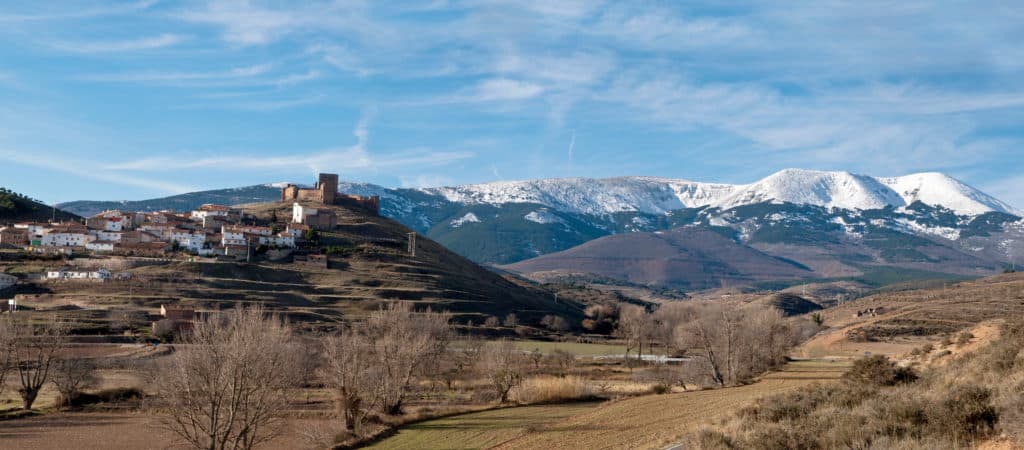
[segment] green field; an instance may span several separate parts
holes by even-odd
[[[407,449],[411,450],[430,449],[464,449],[489,448],[523,435],[545,425],[594,408],[598,403],[580,403],[506,408],[462,415],[427,421],[403,427],[395,435],[371,445],[366,448],[381,449]]]
[[[565,351],[581,357],[588,357],[612,355],[623,355],[625,351],[625,346],[618,344],[594,343],[560,342],[542,341],[526,341],[512,341],[515,346],[524,351],[531,351],[538,350],[542,353],[549,354],[557,350]],[[664,354],[663,349],[657,348],[652,352],[655,354]],[[645,347],[644,354],[650,354],[651,350]],[[630,354],[636,356],[636,349],[632,349]]]

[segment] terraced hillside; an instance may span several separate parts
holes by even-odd
[[[228,307],[241,303],[264,302],[283,312],[295,322],[330,323],[345,317],[357,317],[389,300],[411,301],[422,307],[452,311],[457,322],[480,321],[490,315],[501,317],[514,311],[525,324],[536,323],[546,314],[558,314],[577,324],[581,316],[581,306],[570,301],[555,302],[549,293],[529,285],[511,281],[455,254],[429,239],[419,237],[415,258],[407,254],[407,228],[391,220],[340,207],[334,207],[341,223],[334,231],[320,235],[321,246],[330,252],[330,268],[260,260],[251,263],[118,260],[72,261],[76,263],[98,265],[126,265],[132,279],[102,284],[29,282],[1,295],[22,295],[24,305],[44,308],[69,307],[115,310],[130,307],[152,310],[165,303],[194,305],[202,310]],[[289,217],[291,204],[274,203],[248,207],[249,211],[259,216]],[[7,272],[39,273],[51,262],[20,262],[5,265]]]

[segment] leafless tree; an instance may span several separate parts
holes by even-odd
[[[553,331],[560,332],[564,332],[570,330],[570,325],[563,317],[555,315],[546,315],[541,319],[541,324]]]
[[[255,306],[216,314],[195,323],[192,330],[183,336],[183,343],[166,366],[158,373],[155,386],[166,413],[161,419],[161,426],[175,434],[193,447],[207,449],[250,449],[273,438],[280,432],[283,412],[288,404],[286,392],[297,384],[292,329],[277,316],[270,315],[261,307]]]
[[[359,435],[367,418],[379,405],[383,396],[380,380],[382,373],[374,353],[373,339],[359,329],[349,329],[325,339],[323,375],[325,381],[334,394],[339,415],[343,417],[346,428],[355,435]]]
[[[525,355],[514,346],[512,342],[504,340],[489,343],[484,347],[479,360],[479,370],[485,377],[500,403],[507,403],[508,395],[511,390],[522,383],[525,363]]]
[[[630,349],[637,348],[637,360],[642,358],[644,343],[649,341],[654,330],[651,314],[647,312],[645,308],[635,305],[629,304],[625,304],[620,307],[619,320],[616,334],[625,340],[627,357]]]
[[[720,386],[742,382],[777,366],[783,362],[787,352],[797,343],[793,329],[779,312],[763,307],[742,307],[718,304],[680,305],[673,316],[678,322],[674,328],[674,343],[679,350],[697,349],[699,358],[696,363],[700,365],[713,383]]]
[[[518,325],[519,321],[517,315],[514,313],[509,313],[504,320],[504,327],[514,328]]]
[[[77,395],[87,388],[95,386],[98,381],[96,374],[96,364],[94,360],[83,358],[66,358],[57,360],[54,364],[52,382],[60,394],[60,402],[62,406],[70,406]]]
[[[367,321],[361,326],[372,340],[373,346],[373,353],[381,370],[380,384],[383,391],[381,401],[383,412],[390,415],[401,415],[404,401],[409,392],[414,375],[425,366],[426,362],[443,354],[449,343],[451,334],[450,314],[430,312],[415,312],[408,303],[393,303],[371,314]]]
[[[13,369],[15,358],[14,345],[15,341],[14,336],[14,327],[13,320],[9,315],[6,317],[0,317],[0,394],[2,394],[6,386],[6,379],[9,372]]]
[[[14,338],[13,361],[18,370],[20,381],[19,395],[21,396],[24,410],[30,410],[41,389],[50,379],[52,367],[60,351],[66,346],[67,340],[68,326],[66,322],[53,318],[38,326],[28,322],[27,318],[11,320]]]
[[[483,339],[468,337],[459,342],[458,346],[450,346],[446,353],[447,356],[439,359],[448,365],[441,373],[448,389],[451,390],[455,380],[467,375],[474,369],[478,362],[480,356],[486,343]]]
[[[488,316],[485,320],[483,324],[485,327],[492,328],[498,327],[500,324],[500,322],[498,318],[494,316]]]

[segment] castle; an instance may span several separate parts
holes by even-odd
[[[282,201],[303,201],[351,207],[362,209],[379,216],[379,196],[362,196],[342,194],[338,193],[339,178],[337,174],[320,173],[316,186],[312,189],[301,188],[293,184],[286,185],[282,190]]]

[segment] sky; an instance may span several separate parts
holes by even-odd
[[[398,187],[420,187],[537,178],[641,175],[747,184],[783,168],[842,170],[883,177],[935,170],[952,175],[1022,209],[1024,201],[1024,3],[999,1],[949,2],[796,1],[785,2],[513,0],[361,1],[246,1],[232,0],[91,2],[73,1],[0,3],[0,184],[48,202],[153,198],[191,191],[285,181],[312,183],[317,172],[338,172],[342,179]]]

